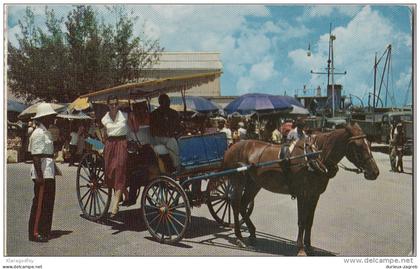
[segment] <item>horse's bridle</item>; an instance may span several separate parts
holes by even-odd
[[[351,157],[355,158],[353,163],[359,170],[364,171],[365,171],[364,164],[371,161],[373,158],[372,154],[370,152],[369,157],[365,158],[366,159],[357,158],[353,156]],[[348,154],[349,150],[349,145],[354,141],[360,139],[365,139],[367,136],[363,134],[364,135],[361,135],[353,136],[348,139],[346,151]],[[354,154],[353,151],[352,154]]]

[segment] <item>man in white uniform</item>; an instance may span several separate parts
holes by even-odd
[[[51,230],[56,187],[55,178],[55,165],[53,157],[54,152],[54,148],[52,136],[46,127],[52,123],[56,114],[49,103],[43,103],[38,106],[36,116],[32,119],[36,119],[38,123],[36,128],[31,135],[29,139],[28,151],[31,153],[33,161],[31,172],[31,177],[34,182],[34,195],[29,222],[29,240],[37,242],[48,242]]]

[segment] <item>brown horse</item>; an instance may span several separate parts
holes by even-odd
[[[306,255],[305,245],[308,251],[312,251],[311,242],[311,231],[315,210],[319,197],[326,189],[330,178],[334,177],[338,170],[337,164],[345,156],[356,166],[363,171],[366,179],[375,180],[379,174],[378,168],[373,158],[364,134],[357,124],[353,125],[348,124],[344,129],[338,129],[332,132],[313,135],[310,139],[317,149],[322,151],[319,159],[327,169],[327,173],[316,173],[309,168],[306,158],[293,159],[288,165],[277,164],[266,167],[252,169],[243,174],[235,174],[230,177],[231,183],[233,187],[232,202],[235,226],[234,227],[238,245],[244,247],[245,245],[240,231],[239,212],[243,217],[250,233],[250,245],[255,244],[256,239],[254,226],[246,212],[247,205],[253,200],[261,188],[268,190],[275,193],[290,194],[297,197],[298,217],[298,225],[299,229],[297,241],[298,255]],[[232,168],[244,165],[274,160],[279,157],[280,146],[254,140],[246,140],[233,145],[224,155],[224,168]],[[299,140],[293,150],[291,156],[302,155],[310,150],[304,150],[305,145],[311,144],[307,141]]]

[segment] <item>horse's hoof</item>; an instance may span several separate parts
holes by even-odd
[[[237,239],[236,243],[238,247],[242,248],[246,248],[246,246],[244,242],[242,240],[238,239]]]
[[[299,253],[298,251],[297,256],[307,256],[306,252],[303,250],[299,250]]]
[[[256,237],[255,236],[251,236],[247,239],[249,240],[249,245],[254,246],[256,245]]]

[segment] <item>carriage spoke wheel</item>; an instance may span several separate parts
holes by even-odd
[[[221,179],[212,183],[217,185],[216,186],[209,184],[208,189],[209,197],[207,201],[207,205],[210,213],[215,220],[220,224],[226,227],[234,227],[234,221],[232,204],[232,200],[233,188],[228,179]],[[248,205],[246,211],[246,216],[250,216],[252,212],[254,206],[254,202],[252,200]],[[244,218],[239,214],[240,220],[240,225],[244,224]]]
[[[95,153],[83,155],[78,167],[77,172],[76,184],[78,201],[81,209],[85,218],[95,221],[104,217],[108,211],[110,205],[112,190],[104,185],[105,178],[104,171],[104,159],[99,155]]]
[[[179,184],[169,177],[164,176],[160,176],[145,187],[142,194],[142,214],[147,228],[152,236],[158,241],[162,243],[171,244],[178,242],[182,239],[186,231],[190,221],[190,207],[188,198],[185,192]]]

